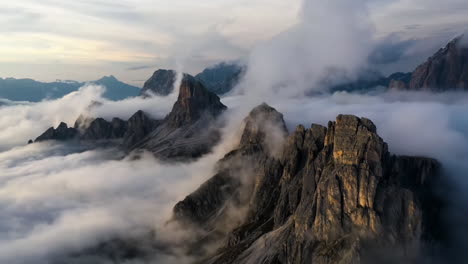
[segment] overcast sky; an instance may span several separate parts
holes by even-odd
[[[17,0],[1,2],[0,12],[0,77],[28,77],[45,81],[60,79],[91,80],[112,74],[124,81],[134,84],[141,84],[156,68],[173,68],[195,73],[203,68],[219,61],[245,58],[254,46],[289,28],[297,22],[302,0],[107,0]],[[371,19],[375,26],[375,37],[396,44],[400,48],[405,47],[407,54],[415,54],[421,61],[428,51],[452,38],[468,27],[468,0],[367,0]]]

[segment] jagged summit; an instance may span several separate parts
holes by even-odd
[[[102,118],[91,118],[81,115],[77,120],[73,129],[61,124],[57,129],[50,128],[35,141],[52,140],[66,140],[74,138],[89,141],[112,141],[128,152],[139,149],[149,150],[160,159],[169,160],[186,160],[196,158],[209,152],[213,146],[220,140],[220,124],[216,123],[218,116],[227,108],[220,101],[219,97],[213,93],[206,90],[200,82],[190,75],[185,75],[181,84],[178,98],[171,111],[164,120],[155,120],[142,111],[137,111],[127,122],[116,117],[109,122]]]
[[[185,124],[193,123],[199,119],[204,115],[215,117],[228,108],[220,102],[220,98],[215,94],[206,90],[202,83],[189,75],[184,75],[180,87],[178,98],[172,109],[172,110],[165,120],[171,127],[179,127]]]
[[[61,122],[55,129],[51,127],[38,137],[36,138],[34,142],[39,142],[49,140],[51,139],[61,141],[69,140],[74,139],[78,136],[78,134],[77,130],[73,128],[69,128],[67,124],[63,122]]]
[[[184,75],[180,85],[178,98],[171,111],[156,129],[133,147],[150,150],[159,158],[173,160],[197,158],[204,154],[208,153],[211,149],[220,139],[220,127],[223,125],[217,120],[221,113],[227,108],[220,102],[220,98],[215,94],[206,90],[204,86],[200,82],[190,75]]]
[[[460,89],[464,90],[468,89],[468,46],[461,45],[462,35],[452,41],[430,58],[423,64],[416,68],[412,75],[412,78],[409,84],[409,89],[413,90],[422,89],[441,91],[449,89]]]
[[[254,108],[244,120],[244,128],[242,136],[241,135],[240,145],[256,144],[258,145],[265,146],[272,142],[269,141],[273,139],[269,136],[278,136],[284,138],[288,132],[282,114],[280,113],[274,108],[263,102],[262,104]]]
[[[424,63],[420,65],[410,74],[410,78],[400,79],[392,79],[390,82],[389,88],[403,90],[414,90],[437,91],[437,92],[451,90],[468,90],[468,44],[464,35],[460,35],[447,44],[445,47],[440,49]]]
[[[441,225],[439,213],[442,205],[435,194],[434,188],[440,165],[433,159],[395,156],[390,154],[386,143],[378,136],[376,127],[369,119],[348,115],[339,115],[335,122],[329,122],[328,127],[314,124],[308,129],[301,125],[285,139],[280,156],[274,156],[263,148],[257,136],[269,131],[252,130],[252,125],[244,127],[244,135],[255,140],[241,141],[238,148],[227,154],[220,162],[217,173],[197,190],[174,207],[174,219],[194,224],[207,232],[200,240],[194,238],[193,247],[201,248],[204,241],[217,240],[224,244],[214,253],[207,253],[200,263],[357,263],[384,258],[394,263],[416,261],[426,242],[436,241],[440,237]],[[251,114],[269,112],[279,117],[269,106],[263,105],[256,108]],[[247,210],[243,218],[231,213],[236,211],[233,207]],[[386,254],[390,250],[394,254]]]

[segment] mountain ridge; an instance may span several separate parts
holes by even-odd
[[[13,101],[24,101],[37,102],[48,99],[58,99],[72,92],[78,91],[79,88],[87,84],[101,85],[107,88],[102,97],[112,100],[121,100],[130,97],[136,96],[140,93],[140,88],[126,84],[118,80],[112,75],[108,76],[104,76],[98,80],[86,82],[79,82],[70,80],[50,82],[51,83],[37,81],[30,79],[0,78],[0,98],[4,98]]]
[[[140,110],[125,121],[117,118],[107,121],[102,118],[94,118],[83,116],[78,117],[73,127],[69,127],[63,122],[56,128],[51,127],[33,141],[38,142],[49,140],[65,141],[69,140],[88,141],[106,141],[113,142],[118,146],[128,152],[144,149],[149,151],[162,160],[174,161],[179,160],[183,161],[197,158],[209,152],[214,145],[220,140],[220,128],[222,124],[218,122],[219,117],[227,108],[216,94],[206,90],[201,82],[186,74],[182,79],[178,98],[169,114],[163,120],[155,120]]]
[[[348,115],[339,115],[334,122],[329,122],[328,127],[313,125],[308,129],[301,125],[285,138],[282,154],[277,159],[266,151],[263,134],[268,133],[269,126],[257,126],[260,120],[251,114],[246,120],[247,125],[237,148],[227,154],[220,162],[218,172],[211,178],[174,207],[174,220],[194,225],[208,232],[201,240],[194,239],[193,246],[199,248],[207,236],[222,244],[213,254],[208,252],[198,263],[356,263],[391,257],[383,251],[391,248],[395,253],[395,259],[389,263],[398,263],[417,260],[424,251],[423,247],[415,249],[413,243],[424,245],[441,239],[442,228],[440,211],[443,205],[435,193],[435,186],[440,170],[440,164],[433,159],[390,155],[386,144],[376,133],[376,127],[370,120]],[[225,228],[232,219],[228,204],[237,208],[247,208],[247,214],[230,228]],[[253,111],[268,111],[272,122],[279,122],[278,127],[282,127],[279,113],[267,106],[261,106]],[[241,167],[250,166],[251,179],[246,183],[239,175],[239,163]]]

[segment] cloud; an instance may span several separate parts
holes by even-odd
[[[153,69],[157,66],[153,65],[142,65],[140,66],[135,66],[127,68],[127,70],[134,71],[146,69]]]
[[[194,163],[186,164],[161,164],[149,154],[145,154],[139,159],[128,158],[114,149],[104,149],[88,150],[78,145],[47,142],[17,147],[0,153],[0,228],[0,262],[13,263],[46,263],[51,259],[94,246],[98,243],[116,237],[136,236],[145,230],[156,229],[162,241],[171,241],[172,231],[163,225],[170,217],[172,206],[196,188],[213,174],[214,163],[238,143],[238,128],[245,101],[244,96],[223,97],[223,102],[229,106],[228,119],[233,121],[225,129],[222,144],[211,154]],[[324,125],[339,114],[351,114],[371,118],[377,125],[379,134],[389,143],[390,151],[396,154],[434,157],[441,161],[461,190],[468,187],[464,173],[468,168],[468,121],[464,114],[468,109],[468,93],[436,94],[399,92],[368,95],[343,93],[305,98],[289,98],[267,97],[266,101],[283,113],[290,131],[298,124],[318,123]],[[115,112],[124,115],[125,111],[115,106],[108,105],[97,111]],[[180,256],[159,256],[168,259],[166,263],[181,261]],[[466,197],[455,191],[453,197]],[[47,115],[51,112],[37,112],[38,115]],[[467,200],[459,199],[460,204],[465,205]],[[0,137],[6,131],[0,129]],[[43,107],[38,104],[30,107]],[[126,102],[130,105],[136,102]]]
[[[372,46],[373,26],[368,20],[365,2],[333,1],[305,1],[300,18],[295,25],[281,34],[255,48],[248,61],[248,74],[239,89],[244,88],[244,93],[222,98],[223,102],[230,107],[226,114],[227,124],[223,131],[223,141],[211,154],[191,164],[162,164],[147,152],[138,159],[127,157],[116,149],[88,149],[77,144],[48,142],[26,145],[27,139],[36,137],[47,128],[64,121],[71,125],[81,113],[107,118],[118,117],[126,119],[139,109],[144,110],[155,118],[163,118],[170,110],[176,97],[154,97],[149,99],[133,98],[117,102],[102,100],[102,87],[88,86],[60,99],[30,104],[0,106],[0,180],[0,263],[46,263],[55,258],[95,246],[100,242],[120,236],[130,236],[154,229],[162,241],[171,241],[171,235],[183,241],[185,229],[180,229],[175,233],[164,225],[170,215],[172,206],[196,188],[212,175],[216,161],[235,146],[238,141],[240,121],[252,107],[265,101],[283,113],[290,131],[298,124],[320,123],[324,125],[339,114],[353,114],[372,119],[377,125],[379,134],[389,143],[390,151],[396,154],[435,157],[443,163],[448,176],[458,185],[451,196],[454,206],[448,215],[452,216],[458,208],[459,215],[451,220],[454,228],[449,233],[467,234],[462,217],[468,201],[462,190],[468,188],[465,173],[468,169],[468,121],[465,114],[468,110],[468,95],[464,93],[437,94],[400,92],[368,95],[343,93],[310,97],[302,96],[307,89],[321,90],[319,79],[330,70],[338,68],[351,75],[366,63]],[[159,263],[179,263],[186,258],[177,255],[164,257]],[[205,31],[196,24],[187,28],[184,36]],[[178,14],[180,6],[187,3],[180,3],[166,7],[169,14]],[[227,26],[214,32],[213,38],[223,37],[223,32],[236,30]],[[196,55],[204,55],[206,42],[194,46]],[[456,243],[456,253],[467,252],[466,243]],[[93,101],[100,101],[100,105],[89,107]],[[183,23],[190,22],[195,18],[187,18]]]
[[[126,120],[139,110],[143,110],[155,119],[163,119],[170,111],[177,97],[164,98],[156,96],[145,100],[138,97],[130,98],[120,101],[110,101],[101,97],[105,88],[101,86],[90,85],[86,85],[76,92],[69,94],[58,100],[47,100],[37,103],[17,103],[8,107],[0,105],[0,131],[0,151],[8,149],[12,147],[24,145],[30,139],[34,139],[51,126],[56,127],[61,121],[66,122],[69,126],[73,126],[77,118],[82,114],[92,117],[100,117],[110,120],[114,117],[118,117],[124,120]],[[100,104],[95,104],[95,102],[100,102]]]
[[[155,226],[162,227],[170,217],[172,206],[195,188],[211,175],[214,163],[219,157],[219,153],[208,156],[195,164],[179,165],[160,164],[151,154],[145,154],[136,160],[131,157],[122,159],[122,154],[112,149],[100,149],[88,151],[79,150],[70,145],[45,142],[16,148],[0,154],[0,167],[1,173],[0,186],[0,263],[49,263],[52,259],[95,246],[100,242],[104,242],[117,237],[131,237],[149,233]],[[166,229],[161,228],[157,238],[171,240],[175,239],[172,233],[165,235]]]
[[[337,71],[342,72],[346,75],[352,76],[362,67],[366,66],[366,59],[371,51],[373,30],[372,24],[368,19],[365,1],[355,1],[351,2],[342,0],[336,1],[304,1],[299,22],[291,28],[275,37],[271,40],[256,47],[249,57],[247,71],[244,79],[240,84],[238,89],[248,94],[248,98],[255,100],[268,96],[290,97],[303,95],[310,91],[323,91],[324,87],[320,86],[319,82],[331,72]]]

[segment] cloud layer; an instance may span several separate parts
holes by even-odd
[[[131,236],[155,228],[161,230],[164,223],[170,216],[172,206],[212,175],[214,163],[235,144],[238,123],[233,122],[226,131],[223,142],[214,153],[194,163],[169,165],[160,163],[148,154],[137,160],[130,157],[123,158],[123,154],[113,149],[87,150],[78,145],[47,142],[17,147],[0,153],[0,220],[0,261],[11,263],[45,263],[55,256],[77,251],[94,246],[98,243],[117,236]],[[464,114],[468,109],[468,94],[387,93],[372,95],[361,95],[336,92],[334,95],[300,99],[265,98],[267,102],[283,113],[290,131],[298,124],[320,123],[324,125],[339,114],[352,114],[371,118],[377,125],[379,134],[389,143],[390,151],[396,154],[425,156],[438,158],[449,172],[446,176],[454,180],[459,188],[468,188],[464,172],[468,169],[468,121]],[[239,96],[222,99],[231,107],[228,118],[239,121],[236,117],[244,105],[245,99]],[[463,205],[465,196],[458,196],[459,192],[453,192],[454,197]],[[26,107],[44,107],[40,103]],[[46,111],[37,113],[45,116],[51,113]]]

